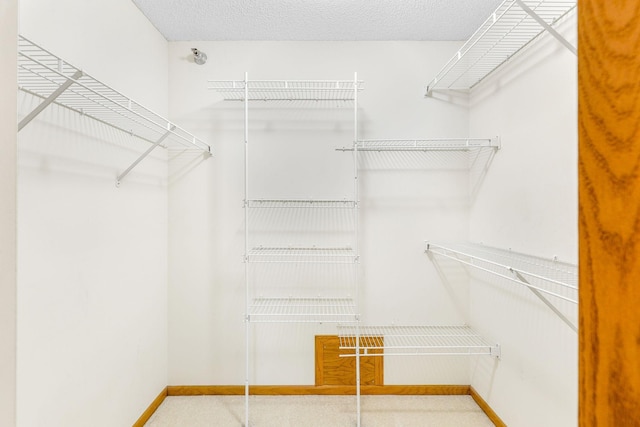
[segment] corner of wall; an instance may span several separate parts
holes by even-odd
[[[3,95],[0,101],[0,338],[0,398],[0,425],[11,426],[16,425],[16,312],[17,264],[16,211],[17,147],[17,113],[16,109],[17,99],[16,89],[17,85],[17,55],[18,9],[17,0],[2,1],[0,8],[0,66],[0,91]]]

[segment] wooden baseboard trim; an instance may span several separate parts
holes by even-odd
[[[470,389],[469,385],[386,385],[382,386],[361,386],[361,395],[470,395]],[[355,386],[329,386],[297,385],[288,385],[284,386],[250,386],[250,395],[356,395]],[[244,395],[245,391],[244,386],[227,385],[229,386],[167,386],[168,396],[211,395]]]
[[[163,402],[168,394],[168,387],[165,387],[133,425],[133,427],[143,427],[147,421],[148,421],[158,408]]]
[[[469,394],[488,417],[494,424],[497,427],[507,427],[506,425],[483,398],[480,396],[474,388],[470,386],[469,389]]]
[[[361,386],[361,395],[470,395],[496,427],[508,427],[473,387],[466,385],[386,385],[382,386]],[[202,385],[198,386],[167,386],[152,403],[132,427],[143,427],[167,396],[223,395],[244,395],[245,391],[244,385]],[[253,385],[249,390],[251,395],[355,395],[355,386],[321,386],[305,385],[263,386]]]

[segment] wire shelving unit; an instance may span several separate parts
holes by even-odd
[[[249,400],[251,330],[250,323],[333,323],[346,324],[358,322],[358,229],[358,188],[357,149],[353,156],[353,193],[353,198],[340,200],[322,199],[253,199],[249,197],[249,105],[251,101],[278,102],[301,101],[298,105],[303,106],[321,101],[330,101],[329,106],[354,105],[354,140],[358,140],[358,113],[357,106],[358,94],[364,87],[355,74],[353,80],[250,80],[245,72],[245,80],[209,80],[209,88],[222,96],[225,101],[242,101],[244,108],[244,224],[245,304],[246,365],[245,382],[245,426],[250,425]],[[282,247],[275,244],[256,246],[250,245],[250,234],[257,233],[251,227],[257,218],[248,214],[250,210],[272,209],[268,216],[271,221],[275,215],[286,221],[296,214],[295,210],[319,209],[325,211],[340,210],[352,216],[353,230],[346,231],[350,237],[340,236],[339,240],[353,241],[352,245],[329,243],[336,246],[308,245]],[[255,278],[249,265],[270,263],[319,264],[353,264],[353,289],[322,289],[329,293],[340,293],[340,295],[310,297],[305,295],[273,296],[255,296]],[[279,229],[263,238],[268,242],[281,238]],[[360,426],[360,388],[357,386],[357,425]],[[305,210],[302,221],[315,221],[319,217]],[[293,285],[296,293],[310,292],[301,289],[298,283],[279,283],[286,286]],[[360,383],[360,362],[356,359],[356,383]],[[285,217],[278,210],[288,211]],[[276,293],[272,286],[269,290]]]
[[[354,209],[357,203],[353,200],[330,200],[308,199],[252,199],[247,201],[247,206],[250,208],[261,208],[265,209],[272,208],[303,208],[316,209],[320,208],[335,209]]]
[[[251,263],[353,263],[357,262],[357,255],[351,247],[255,247],[248,252],[247,261]]]
[[[456,53],[427,85],[427,97],[435,89],[458,90],[467,90],[471,89],[523,48],[546,31],[555,37],[572,52],[576,54],[576,48],[554,29],[553,25],[576,7],[576,0],[505,0]]]
[[[477,270],[522,286],[528,289],[547,306],[563,321],[572,329],[577,332],[578,326],[564,314],[557,306],[557,302],[563,301],[576,306],[578,302],[578,267],[574,264],[560,261],[554,258],[544,258],[521,253],[477,244],[463,243],[452,243],[442,244],[430,242],[426,242],[426,250],[428,254],[450,259]]]
[[[465,243],[456,243],[443,244],[426,242],[427,252],[445,257],[504,278],[517,284],[534,289],[549,296],[555,297],[576,304],[578,303],[578,270],[576,265],[556,260],[529,255],[509,250],[500,249],[482,245]]]
[[[492,138],[443,138],[421,139],[382,139],[360,140],[351,147],[338,148],[337,151],[354,151],[354,149],[364,152],[387,152],[416,151],[420,152],[441,151],[455,151],[466,152],[485,149],[496,150],[501,147],[499,137]]]
[[[249,309],[249,317],[251,322],[264,323],[334,323],[357,322],[356,306],[353,298],[325,298],[321,297],[311,298],[274,298],[260,297],[254,299]]]
[[[226,101],[242,101],[246,99],[250,101],[355,101],[354,85],[359,92],[363,89],[363,81],[341,80],[254,80],[250,81],[236,80],[210,80],[208,88],[220,93]]]
[[[366,326],[340,325],[339,329],[340,349],[344,350],[343,357],[356,357],[356,343],[359,336],[361,352],[369,356],[448,356],[488,355],[500,358],[500,347],[496,344],[491,344],[470,327],[465,325],[457,326]],[[369,353],[368,350],[382,350],[382,352]]]
[[[211,154],[211,146],[180,127],[67,62],[23,36],[19,36],[18,49],[18,89],[44,100],[36,108],[22,119],[18,125],[19,132],[50,104],[55,104],[151,143],[151,147],[126,170],[118,176],[118,182],[124,178],[133,168],[157,146],[167,147],[171,144]]]

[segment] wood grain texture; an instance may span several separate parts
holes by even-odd
[[[579,253],[580,261],[579,425],[584,427],[611,426],[640,426],[640,1],[582,0],[578,6],[579,50],[578,54],[579,114]]]
[[[340,357],[341,351],[339,347],[340,344],[339,337],[334,335],[320,335],[315,337],[315,386],[330,385],[355,385],[356,358],[352,357]],[[370,357],[362,356],[360,359],[360,369],[361,385],[384,385],[384,368],[383,364],[384,358],[381,356]],[[382,354],[382,349],[372,349],[367,351],[371,354]]]
[[[483,411],[496,427],[507,427],[507,426],[489,405],[477,392],[473,387],[469,387],[469,394]]]
[[[469,385],[386,385],[384,386],[361,386],[362,395],[470,395],[470,389]],[[303,385],[267,385],[259,386],[250,386],[250,395],[355,395],[355,386],[325,386]],[[168,386],[167,390],[168,396],[218,395],[244,395],[244,385],[202,385],[200,386]]]
[[[133,427],[143,427],[145,424],[151,417],[162,403],[168,394],[168,389],[166,386],[149,406],[133,425]]]

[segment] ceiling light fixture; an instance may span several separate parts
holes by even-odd
[[[201,65],[205,64],[207,60],[207,56],[204,52],[200,51],[196,48],[192,48],[191,50],[192,50],[194,57],[194,62],[199,65]]]

